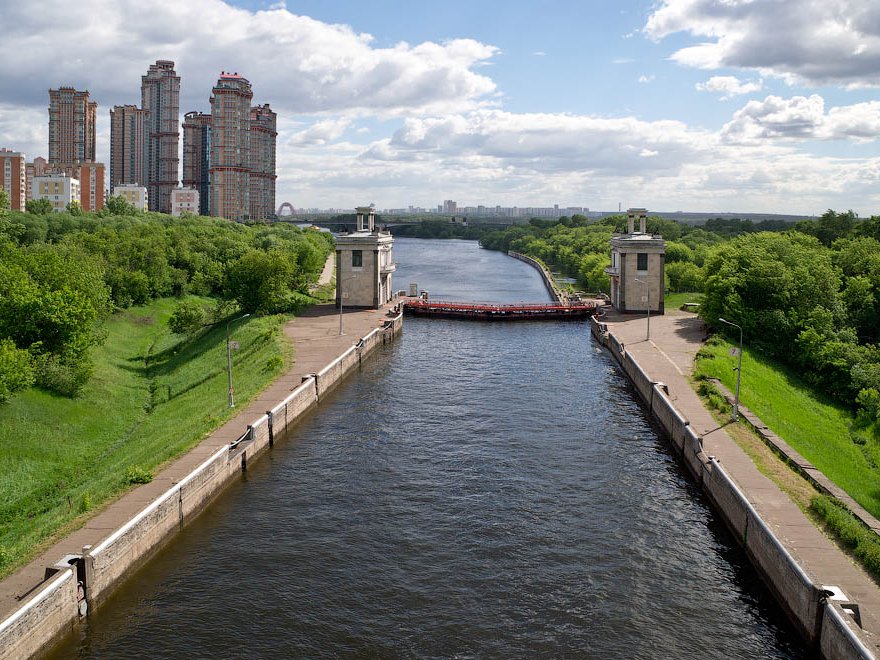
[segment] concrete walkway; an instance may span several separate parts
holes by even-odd
[[[706,454],[717,458],[764,520],[806,572],[819,584],[838,586],[849,600],[859,604],[863,628],[872,641],[875,652],[880,652],[880,589],[872,579],[807,519],[804,513],[771,481],[759,472],[751,460],[709,413],[690,384],[688,377],[692,372],[695,358],[705,336],[704,324],[696,315],[675,310],[650,319],[651,339],[646,339],[646,317],[609,313],[606,319],[608,330],[619,339],[652,380],[667,383],[670,398],[696,431],[703,436],[703,446]]]
[[[346,310],[343,319],[345,335],[339,336],[339,313],[332,303],[314,306],[285,325],[284,332],[295,344],[295,364],[272,383],[246,406],[238,409],[237,414],[191,450],[165,468],[149,483],[130,491],[103,508],[82,527],[58,542],[15,573],[0,582],[0,622],[26,601],[24,597],[43,581],[45,569],[69,554],[80,554],[84,545],[97,545],[156,498],[176,483],[221,447],[235,440],[246,431],[248,425],[282,400],[301,383],[303,376],[318,371],[387,319],[392,303],[379,310]],[[332,279],[334,256],[330,255],[320,282],[329,283]]]

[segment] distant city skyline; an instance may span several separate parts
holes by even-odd
[[[372,200],[381,208],[434,207],[445,198],[542,207],[565,203],[599,209],[639,206],[655,209],[813,214],[832,208],[868,215],[880,213],[880,7],[869,0],[727,3],[704,0],[569,0],[424,1],[400,10],[399,2],[202,0],[186,3],[124,0],[108,5],[86,0],[74,6],[55,0],[46,0],[38,17],[23,3],[5,3],[0,10],[8,52],[0,65],[0,146],[34,157],[47,155],[46,92],[64,86],[87,91],[98,104],[95,160],[109,164],[110,107],[139,104],[137,81],[151,61],[172,60],[181,79],[179,113],[205,110],[208,93],[221,70],[243,72],[277,114],[277,203],[288,201],[296,207],[351,208]]]

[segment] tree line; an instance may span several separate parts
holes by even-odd
[[[93,373],[89,349],[103,341],[102,321],[116,311],[161,297],[194,294],[216,298],[219,308],[228,312],[230,304],[250,313],[268,314],[289,311],[309,302],[309,286],[316,281],[333,246],[333,237],[326,232],[304,231],[290,225],[243,225],[216,218],[189,216],[177,218],[161,214],[139,212],[120,198],[111,198],[101,213],[88,214],[77,211],[57,213],[34,207],[28,212],[11,212],[5,193],[0,192],[0,403],[17,391],[35,385],[70,397],[79,392]]]
[[[655,217],[648,218],[647,231],[662,235],[666,242],[666,291],[703,293],[701,316],[715,328],[721,316],[742,326],[745,341],[795,369],[807,382],[836,400],[858,411],[863,424],[880,426],[880,215],[861,220],[852,211],[840,212],[829,210],[816,220],[809,219],[792,224],[731,219],[711,220],[699,227]],[[614,233],[626,231],[626,217],[614,215],[595,222],[578,215],[554,221],[539,220],[482,235],[481,244],[488,249],[521,251],[558,267],[589,291],[609,292],[610,280],[604,269],[610,265],[609,241]]]

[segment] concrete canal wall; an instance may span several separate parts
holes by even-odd
[[[531,257],[514,251],[509,251],[508,255],[514,258],[529,264],[538,270],[541,274],[549,294],[555,302],[563,302],[563,297],[562,293],[557,286],[552,274],[542,263]]]
[[[21,608],[0,624],[0,657],[12,659],[27,658],[36,653],[62,633],[72,628],[79,618],[76,571],[68,566],[45,582],[41,589],[24,602]]]
[[[363,337],[360,341],[318,372],[309,376],[283,400],[249,424],[238,439],[216,451],[176,484],[155,499],[96,546],[85,546],[81,555],[70,557],[21,607],[0,624],[0,660],[16,660],[34,655],[75,626],[86,607],[94,609],[180,529],[189,522],[246,468],[247,464],[273,444],[276,437],[294,424],[303,413],[314,406],[360,364],[363,358],[379,346],[392,342],[402,328],[403,318],[400,313]]]
[[[803,637],[819,650],[823,658],[834,659],[875,657],[852,624],[852,618],[844,614],[839,605],[830,602],[822,588],[813,581],[779,541],[720,463],[703,452],[702,439],[668,397],[664,384],[653,381],[614,334],[609,332],[606,325],[592,317],[591,330],[594,337],[611,352],[632,382],[635,389],[682,459],[689,472],[700,485],[770,589]]]

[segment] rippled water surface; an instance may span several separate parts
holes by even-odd
[[[401,338],[371,359],[269,454],[249,466],[248,473],[64,643],[56,657],[109,658],[316,657],[796,658],[805,652],[746,562],[649,423],[613,360],[594,346],[584,323],[485,324],[408,318]],[[547,299],[543,284],[531,267],[467,241],[397,240],[395,288],[415,282],[435,295],[461,299],[510,301]]]

